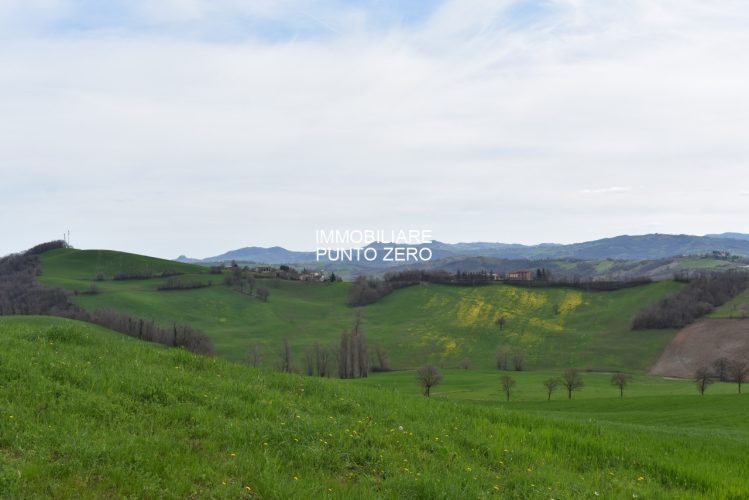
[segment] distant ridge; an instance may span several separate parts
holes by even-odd
[[[739,240],[745,240],[749,241],[749,234],[740,233],[734,232],[727,232],[725,233],[715,234],[711,234],[705,235],[705,237],[714,238],[734,239]]]
[[[480,257],[504,259],[573,259],[604,260],[609,259],[632,260],[660,259],[678,256],[699,255],[714,252],[725,252],[749,258],[749,234],[735,233],[724,233],[704,236],[659,234],[637,235],[625,235],[574,244],[561,244],[547,243],[536,245],[529,245],[485,242],[459,243],[454,244],[435,241],[429,245],[433,253],[433,260],[458,257]],[[279,246],[267,247],[251,246],[230,251],[216,256],[203,259],[192,259],[183,255],[175,260],[182,262],[201,263],[235,261],[271,264],[298,264],[315,262],[315,253],[289,250]],[[390,263],[374,262],[369,265],[375,267],[389,267]],[[381,243],[376,243],[371,246],[382,247]]]

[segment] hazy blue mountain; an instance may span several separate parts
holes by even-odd
[[[553,258],[569,257],[583,259],[621,259],[632,260],[655,259],[677,256],[705,254],[715,251],[729,252],[736,255],[749,256],[749,240],[741,240],[684,235],[651,234],[639,236],[620,236],[582,243],[544,249],[538,256]]]
[[[435,241],[428,245],[432,252],[432,260],[462,257],[479,257],[501,259],[529,259],[533,260],[560,259],[603,260],[608,259],[631,260],[653,260],[679,256],[707,254],[716,251],[749,257],[749,236],[736,233],[725,233],[734,237],[721,235],[706,236],[655,234],[631,236],[627,235],[574,244],[551,244],[527,245],[483,242],[451,244]],[[315,263],[315,253],[292,251],[277,246],[272,248],[248,247],[230,251],[220,255],[203,259],[190,259],[181,255],[178,261],[210,263],[235,260],[271,264],[292,264]],[[375,243],[370,246],[378,250],[379,260],[374,262],[358,262],[364,268],[402,266],[403,262],[387,262],[382,260],[387,244]]]
[[[310,262],[315,260],[315,256],[314,252],[300,252],[288,250],[279,246],[269,247],[270,248],[252,246],[234,250],[215,256],[197,260],[197,262],[208,263],[213,262],[224,262],[234,260],[244,262],[253,262],[269,264],[294,264],[302,262]],[[196,262],[196,260],[181,256],[178,260],[184,262]]]
[[[740,233],[732,232],[728,232],[724,233],[716,234],[711,234],[705,235],[706,237],[717,238],[733,239],[740,240],[749,240],[749,234]]]

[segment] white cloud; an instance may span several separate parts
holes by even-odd
[[[16,237],[0,243],[0,253],[18,249],[72,226],[81,246],[108,246],[169,256],[185,252],[202,256],[253,243],[308,247],[316,227],[383,225],[430,227],[438,240],[574,241],[618,232],[641,233],[656,216],[664,231],[706,233],[738,228],[748,207],[743,197],[725,200],[725,180],[742,176],[748,157],[749,102],[743,97],[749,82],[749,22],[742,2],[725,2],[718,8],[695,1],[644,1],[625,4],[559,0],[530,22],[517,23],[510,2],[449,1],[423,23],[379,26],[364,9],[335,9],[322,1],[256,2],[194,0],[129,3],[127,23],[102,31],[38,31],[39,26],[60,25],[76,2],[49,1],[0,11],[5,20],[31,19],[25,34],[11,37],[0,55],[0,215]],[[257,34],[253,23],[246,37],[223,43],[205,39],[205,28],[214,31],[240,17],[289,23],[289,32],[268,40]],[[308,13],[333,27],[323,34],[307,36],[299,23]],[[22,228],[9,214],[22,209],[31,215]],[[629,196],[578,196],[619,193]]]
[[[582,194],[605,194],[624,193],[628,193],[632,191],[632,188],[629,186],[614,186],[610,187],[589,189],[584,189],[579,192]]]

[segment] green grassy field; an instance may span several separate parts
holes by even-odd
[[[382,346],[389,352],[393,366],[400,368],[414,367],[427,361],[454,367],[467,356],[477,368],[491,368],[495,350],[498,344],[526,350],[530,370],[560,368],[570,366],[598,370],[647,370],[673,336],[673,331],[630,331],[630,320],[639,309],[680,288],[673,281],[654,284],[615,292],[583,292],[572,289],[528,289],[502,285],[475,288],[423,285],[397,291],[378,303],[362,308],[365,330],[371,346]],[[329,345],[336,344],[341,332],[349,327],[357,311],[345,305],[350,283],[316,283],[261,280],[271,291],[270,302],[264,303],[220,285],[223,277],[205,274],[206,268],[117,252],[68,250],[55,250],[42,255],[43,283],[72,290],[85,290],[99,271],[106,275],[133,270],[177,270],[188,273],[180,280],[214,280],[215,286],[198,290],[163,292],[155,290],[164,279],[97,282],[101,294],[75,297],[75,302],[88,309],[110,308],[166,323],[173,321],[190,324],[208,333],[214,341],[218,355],[228,359],[241,360],[251,342],[264,344],[266,366],[271,366],[283,337],[288,336],[294,350],[297,367],[301,368],[303,349],[316,341]],[[496,318],[506,317],[506,325],[501,331],[496,324]]]
[[[568,401],[469,404],[412,396],[401,391],[366,386],[374,382],[325,380],[269,372],[141,342],[93,326],[62,319],[39,317],[2,317],[0,329],[0,497],[91,497],[404,498],[746,498],[749,494],[747,478],[749,433],[744,423],[749,404],[748,397],[714,391],[703,397],[692,394],[652,397],[634,394],[623,399],[606,397]]]

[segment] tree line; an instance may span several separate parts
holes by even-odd
[[[170,326],[160,326],[153,320],[148,320],[110,310],[98,310],[92,313],[84,311],[78,311],[72,318],[99,325],[118,332],[144,341],[153,342],[172,347],[182,347],[194,353],[206,355],[214,354],[212,342],[208,336],[188,325],[174,323]]]
[[[547,395],[547,399],[550,400],[553,392],[560,388],[564,388],[567,391],[568,397],[571,401],[573,393],[580,390],[585,386],[579,370],[575,368],[569,368],[563,372],[561,376],[547,379],[543,381],[542,385]],[[416,377],[417,381],[422,388],[424,396],[430,397],[432,388],[442,383],[443,377],[439,369],[433,365],[429,364],[416,369]],[[514,393],[516,384],[516,380],[511,375],[502,375],[499,380],[501,390],[504,394],[508,402]],[[629,376],[622,373],[614,373],[611,378],[611,383],[620,389],[620,394],[623,398],[623,392],[630,379]]]
[[[739,295],[749,287],[749,273],[742,271],[733,270],[721,273],[705,273],[691,277],[681,277],[688,282],[687,286],[678,292],[663,299],[639,312],[633,320],[632,326],[633,330],[652,329],[683,328]]]
[[[210,287],[214,284],[211,280],[205,281],[186,281],[170,278],[156,288],[159,291],[190,290]]]
[[[612,291],[644,285],[652,283],[651,278],[643,277],[619,280],[606,280],[553,278],[550,271],[544,268],[535,269],[535,279],[523,281],[517,280],[508,280],[496,281],[493,271],[464,272],[459,270],[454,273],[442,270],[431,271],[425,270],[407,270],[387,273],[381,278],[364,276],[360,276],[355,279],[348,297],[348,305],[354,307],[363,306],[378,302],[382,298],[399,289],[426,283],[465,287],[486,286],[500,282],[516,286],[529,287],[558,287],[573,288],[588,291]]]

